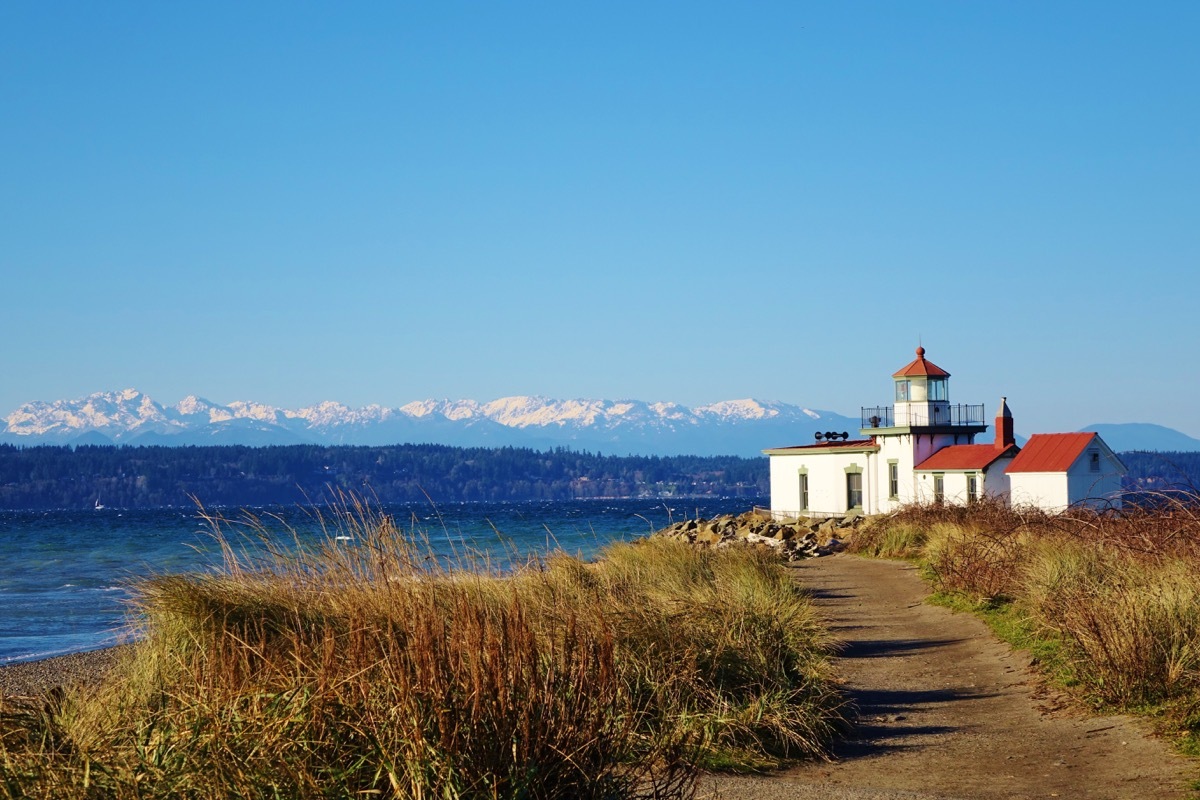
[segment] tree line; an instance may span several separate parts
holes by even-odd
[[[0,509],[90,508],[96,503],[122,508],[192,506],[196,500],[208,506],[248,506],[320,502],[337,491],[352,491],[387,503],[431,500],[438,502],[552,500],[649,497],[766,497],[769,493],[768,459],[727,456],[611,456],[562,448],[545,451],[514,447],[472,448],[424,444],[407,444],[381,447],[302,445],[258,447],[240,446],[0,446]],[[1200,489],[1200,452],[1124,452],[1119,455],[1129,470],[1124,487],[1133,492]]]
[[[1200,452],[1154,452],[1133,451],[1120,453],[1119,457],[1128,469],[1125,481],[1126,491],[1143,492],[1180,491],[1195,493],[1200,489]]]
[[[764,496],[770,491],[767,458],[680,456],[611,456],[562,448],[546,451],[515,447],[471,448],[423,444],[407,444],[381,447],[302,445],[258,447],[240,446],[0,446],[0,509],[85,508],[96,504],[124,508],[190,506],[197,500],[208,506],[247,506],[320,502],[338,491],[353,491],[385,503],[431,500],[435,502],[561,500],[607,497]]]

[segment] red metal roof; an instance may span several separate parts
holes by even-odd
[[[1098,435],[1092,432],[1077,433],[1033,434],[1009,467],[1006,472],[1065,472]]]
[[[856,448],[860,449],[867,448],[878,448],[873,439],[862,439],[858,440],[842,440],[834,442],[826,441],[808,445],[791,446],[780,448],[771,448],[772,452],[776,452],[784,450],[791,451],[809,451],[826,449],[830,450],[834,450],[846,448]]]
[[[919,346],[916,350],[917,358],[895,373],[894,378],[918,376],[937,377],[949,377],[951,374],[924,358],[925,349]]]
[[[993,444],[972,444],[970,445],[952,445],[944,447],[916,466],[915,470],[982,470],[1004,455],[1011,455],[1018,452],[1018,448],[1014,446],[998,450]]]

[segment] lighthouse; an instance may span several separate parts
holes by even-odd
[[[983,405],[951,404],[949,396],[949,372],[928,360],[924,346],[918,346],[915,352],[916,358],[893,374],[894,405],[862,408],[862,435],[871,437],[880,448],[880,459],[893,465],[887,471],[888,493],[877,509],[883,511],[899,504],[917,499],[919,485],[910,480],[900,480],[898,476],[911,472],[930,456],[946,447],[973,444],[976,435],[987,430]]]

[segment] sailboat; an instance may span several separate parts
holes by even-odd
[[[106,508],[106,506],[101,503],[99,498],[97,498],[94,506],[94,510],[98,511]]]

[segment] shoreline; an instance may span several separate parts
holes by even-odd
[[[123,649],[130,645],[122,644],[99,649],[50,657],[0,666],[0,699],[42,697],[55,688],[82,683],[94,683],[105,675],[114,665]]]

